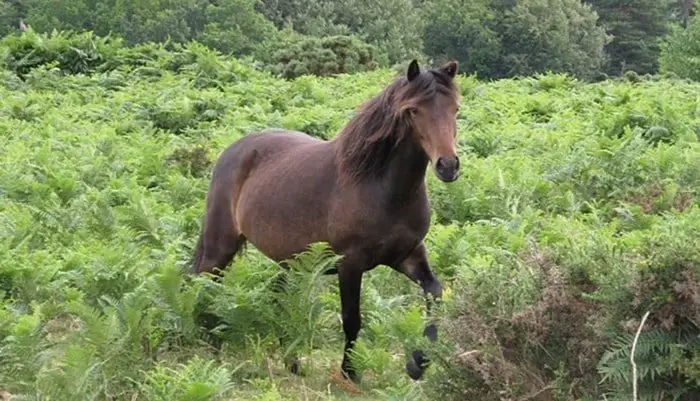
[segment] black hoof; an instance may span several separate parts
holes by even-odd
[[[295,357],[291,358],[285,362],[285,364],[290,372],[295,375],[301,376],[301,364],[299,359],[295,356]]]
[[[356,384],[359,384],[360,381],[359,378],[355,372],[353,371],[347,372],[349,371],[342,370],[342,373],[345,378],[350,381]]]
[[[422,351],[415,351],[406,364],[406,370],[408,375],[414,380],[420,380],[424,374],[426,369],[430,362],[425,356]]]
[[[341,366],[341,371],[344,377],[349,380],[356,384],[358,384],[360,380],[354,368],[344,361],[344,362]]]

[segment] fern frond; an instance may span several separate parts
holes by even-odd
[[[635,362],[637,366],[639,393],[640,400],[648,400],[659,401],[667,399],[675,400],[689,389],[681,383],[676,383],[674,378],[677,372],[665,362],[675,347],[695,347],[700,345],[697,329],[691,325],[684,325],[673,331],[657,329],[641,333],[636,347]],[[598,370],[602,376],[600,382],[616,390],[609,393],[612,398],[619,396],[628,397],[632,382],[632,366],[630,360],[630,354],[634,336],[626,332],[614,340],[612,344],[599,361]]]

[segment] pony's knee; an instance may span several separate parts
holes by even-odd
[[[432,342],[433,342],[437,341],[438,335],[438,331],[436,326],[434,323],[430,323],[424,328],[423,335],[427,338]]]
[[[441,282],[436,278],[431,279],[433,280],[428,281],[423,284],[424,290],[427,294],[431,295],[434,299],[438,300],[442,298],[443,288]]]

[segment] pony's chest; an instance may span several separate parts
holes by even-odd
[[[367,235],[362,242],[365,254],[370,258],[372,267],[380,264],[389,266],[396,265],[406,258],[415,247],[423,240],[428,229],[428,225],[417,227],[398,223],[390,227],[377,228],[372,235]]]
[[[359,252],[369,256],[373,263],[382,264],[389,264],[406,255],[424,238],[428,231],[430,223],[430,212],[427,196],[419,191],[400,197],[390,197],[375,188],[368,190],[343,192],[343,199],[332,206],[328,221],[331,241],[336,248],[342,252]]]
[[[369,214],[356,229],[357,237],[363,239],[365,250],[372,256],[373,263],[389,265],[398,263],[416,247],[424,238],[429,230],[430,220],[430,215],[428,210],[421,208],[417,208],[403,212],[399,210],[382,212],[377,214]]]

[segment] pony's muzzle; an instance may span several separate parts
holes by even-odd
[[[458,178],[460,165],[459,158],[455,156],[456,157],[439,157],[435,165],[435,168],[438,178],[444,182],[453,182]]]

